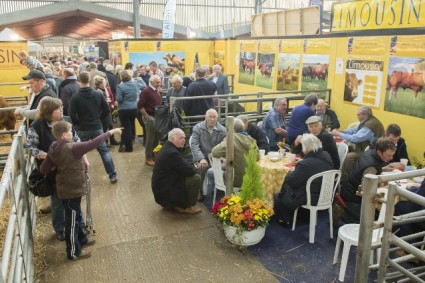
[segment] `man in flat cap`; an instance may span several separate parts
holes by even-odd
[[[318,116],[312,116],[307,119],[305,123],[306,123],[308,128],[308,132],[315,136],[321,141],[323,150],[329,153],[332,159],[335,169],[340,169],[340,161],[337,148],[336,143],[334,139],[331,134],[324,129],[322,125],[321,118]],[[292,153],[298,153],[302,154],[302,147],[301,143],[302,135],[299,135],[295,140],[292,147]]]
[[[38,70],[33,69],[26,76],[22,77],[23,80],[27,80],[29,81],[29,85],[34,95],[34,98],[32,103],[30,107],[30,110],[36,109],[38,106],[39,102],[42,98],[46,96],[57,97],[56,93],[52,89],[49,85],[46,84],[46,78],[44,73]]]

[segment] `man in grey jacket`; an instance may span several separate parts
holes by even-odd
[[[226,136],[227,133],[226,128],[217,121],[218,117],[217,111],[213,109],[208,109],[205,115],[205,121],[200,122],[194,126],[192,135],[190,139],[190,145],[193,157],[193,160],[199,171],[201,175],[202,179],[204,179],[206,171],[210,166],[208,156],[209,153],[211,153],[213,147],[220,143]],[[203,194],[206,193],[200,191],[198,197],[198,201],[203,201],[204,197]]]

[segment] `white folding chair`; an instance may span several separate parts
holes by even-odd
[[[349,124],[347,128],[348,129],[353,128],[357,128],[359,126],[360,122],[353,122]]]
[[[315,227],[317,223],[317,214],[318,210],[323,210],[327,209],[329,213],[330,231],[330,238],[333,238],[332,206],[335,191],[339,183],[341,175],[341,170],[330,170],[323,172],[319,173],[312,176],[308,179],[306,187],[307,199],[307,204],[300,207],[310,210],[309,242],[314,244],[315,231]],[[320,194],[317,205],[311,205],[311,195],[310,188],[311,184],[314,180],[319,178],[323,178],[322,179]],[[292,229],[294,232],[296,223],[298,208],[294,212],[293,224]]]
[[[339,157],[340,161],[340,168],[339,168],[341,171],[342,165],[345,159],[348,152],[348,145],[346,143],[342,142],[338,142],[337,144],[336,142]]]
[[[344,243],[340,268],[339,277],[339,281],[344,282],[345,275],[348,259],[351,246],[358,246],[360,224],[346,224],[339,228],[338,233],[338,237],[336,245],[333,263],[334,264],[338,263],[338,258],[341,242],[342,240]],[[383,222],[385,217],[386,205],[386,201],[388,189],[384,188],[380,188],[377,192],[378,194],[382,193],[384,195],[382,204],[378,219],[378,222]],[[372,240],[372,246],[380,244],[383,232],[383,228],[379,228],[374,230],[373,229]],[[376,249],[377,257],[377,262],[379,262],[380,253],[380,249]],[[372,250],[370,259],[370,263],[373,264],[374,252]]]
[[[215,158],[211,156],[211,153],[209,156],[212,169],[213,169],[214,177],[214,184],[215,182],[213,197],[213,207],[217,199],[216,198],[217,190],[221,191],[226,192],[226,185],[224,181],[224,171],[222,168],[222,161],[226,160],[223,158]],[[233,192],[238,191],[241,189],[237,187],[233,187]]]

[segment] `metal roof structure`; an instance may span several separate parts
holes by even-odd
[[[122,33],[134,38],[134,32],[141,32],[136,38],[150,38],[161,37],[163,13],[167,0],[40,0],[24,1],[0,0],[0,31],[7,27],[28,40],[39,40],[59,36],[77,39],[112,39],[112,32]],[[249,35],[252,14],[263,12],[268,12],[299,8],[303,1],[293,0],[213,0],[206,1],[196,0],[176,0],[176,8],[175,39],[186,38],[188,30],[195,31],[198,38],[211,38],[218,37],[222,28],[225,32],[225,37],[233,37],[241,35]],[[132,17],[134,8],[138,12],[139,18]],[[139,21],[140,26],[136,27]]]

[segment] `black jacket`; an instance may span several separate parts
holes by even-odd
[[[79,83],[78,83],[76,78],[70,79],[69,78],[62,81],[59,87],[59,97],[62,101],[63,105],[63,115],[69,115],[69,107],[71,99],[72,96],[78,92],[80,88]]]
[[[155,159],[155,165],[153,171],[152,179],[151,183],[154,196],[157,203],[164,207],[174,207],[187,208],[188,206],[185,189],[185,177],[195,175],[197,172],[194,166],[189,164],[183,157],[182,151],[175,147],[171,142],[167,141],[162,148]]]
[[[319,151],[311,152],[305,156],[303,160],[297,163],[294,171],[288,173],[283,184],[282,191],[285,194],[289,193],[290,197],[287,196],[283,198],[283,206],[288,208],[294,210],[307,202],[306,185],[309,178],[315,174],[334,169],[332,160],[329,154],[321,149]],[[311,185],[310,189],[311,195],[311,201],[313,205],[317,204],[320,193],[321,185],[321,179],[316,179]]]
[[[107,81],[108,79],[109,86],[113,94],[113,95],[115,99],[116,94],[116,90],[118,83],[117,77],[112,73],[108,71],[106,71]]]
[[[201,78],[190,84],[187,88],[185,96],[189,97],[194,96],[203,96],[212,95],[216,92],[217,88],[214,82],[204,79],[206,78]],[[183,103],[183,109],[187,117],[188,116],[205,115],[206,111],[211,108],[214,108],[213,100],[211,98],[209,99],[185,100]]]
[[[54,92],[50,86],[46,84],[42,89],[39,94],[35,96],[30,108],[30,110],[36,109],[41,99],[46,96],[57,97],[56,93]]]
[[[268,139],[264,132],[261,128],[256,125],[252,124],[248,124],[248,127],[247,132],[252,138],[256,140],[257,145],[259,149],[264,149],[266,153],[269,152],[270,148]]]
[[[72,96],[69,111],[69,115],[71,118],[73,123],[77,128],[78,132],[79,131],[102,130],[102,119],[110,113],[110,109],[108,104],[105,98],[101,92],[94,90],[90,87],[86,87],[80,89],[78,93]]]

